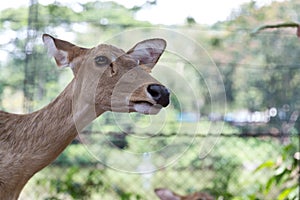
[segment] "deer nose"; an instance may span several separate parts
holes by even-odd
[[[164,107],[168,106],[169,102],[169,99],[170,93],[168,89],[162,85],[154,84],[150,85],[147,88],[148,93],[150,94],[153,99],[154,100],[155,100],[157,104],[159,104]]]

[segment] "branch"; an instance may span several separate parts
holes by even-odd
[[[297,28],[297,33],[296,31],[297,37],[299,37],[300,39],[300,24],[295,22],[289,22],[285,23],[282,23],[270,25],[264,25],[257,28],[252,31],[251,34],[252,36],[259,33],[261,31],[265,29],[283,28]]]

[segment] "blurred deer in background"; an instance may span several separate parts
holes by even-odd
[[[172,191],[168,189],[162,188],[158,188],[160,189],[155,189],[155,192],[158,197],[162,200],[214,200],[214,198],[210,195],[206,193],[202,192],[198,192],[188,195],[184,196],[177,194]]]
[[[20,115],[0,111],[0,200],[13,200],[17,199],[23,187],[34,174],[48,165],[60,154],[82,129],[105,111],[122,112],[137,112],[145,114],[157,114],[162,107],[166,107],[169,103],[169,90],[148,74],[150,73],[166,47],[166,42],[162,39],[150,39],[139,42],[133,48],[126,52],[111,45],[102,44],[90,49],[79,47],[66,41],[60,40],[44,33],[43,41],[48,50],[49,54],[53,56],[58,66],[70,66],[74,74],[74,78],[59,96],[44,108],[30,114]]]

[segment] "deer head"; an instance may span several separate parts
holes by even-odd
[[[58,66],[61,67],[70,66],[75,77],[75,83],[73,89],[75,102],[73,106],[75,111],[80,110],[84,107],[92,108],[97,116],[106,111],[123,112],[137,112],[145,114],[157,114],[162,107],[166,107],[169,103],[169,93],[168,89],[156,80],[149,74],[165,49],[167,43],[162,39],[151,39],[142,41],[138,43],[132,48],[126,52],[111,45],[101,44],[96,47],[90,49],[79,47],[66,41],[58,39],[44,33],[43,40],[45,45],[48,49],[49,54],[54,57]]]
[[[48,165],[59,155],[84,127],[105,111],[126,112],[137,112],[145,114],[157,114],[162,107],[166,107],[169,103],[169,90],[148,74],[150,73],[166,47],[166,42],[161,39],[153,39],[142,41],[126,52],[113,46],[102,44],[96,47],[88,49],[79,47],[66,41],[44,34],[43,41],[49,52],[55,59],[58,66],[63,67],[69,66],[73,70],[74,78],[61,93],[58,97],[42,109],[28,114],[20,115],[0,111],[0,199],[16,200],[27,181],[37,172]]]
[[[168,189],[162,188],[157,188],[159,189],[155,189],[155,192],[158,197],[162,200],[213,200],[214,198],[208,194],[203,192],[198,192],[188,195],[184,196],[177,194],[172,191]]]

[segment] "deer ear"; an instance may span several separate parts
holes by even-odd
[[[159,188],[160,189],[156,189],[154,190],[157,196],[162,200],[180,200],[180,196],[177,195],[170,190],[169,189]]]
[[[145,40],[138,43],[126,53],[130,55],[135,59],[138,60],[141,67],[145,69],[146,71],[150,72],[153,67],[154,67],[161,55],[164,51],[166,47],[166,41],[162,39],[147,39],[149,40]]]
[[[76,46],[66,41],[60,40],[51,36],[47,34],[43,34],[43,36],[42,36],[44,44],[48,50],[48,54],[54,57],[58,66],[61,67],[65,67],[69,65],[71,61],[71,57],[70,55],[72,51],[73,48],[76,47]]]

